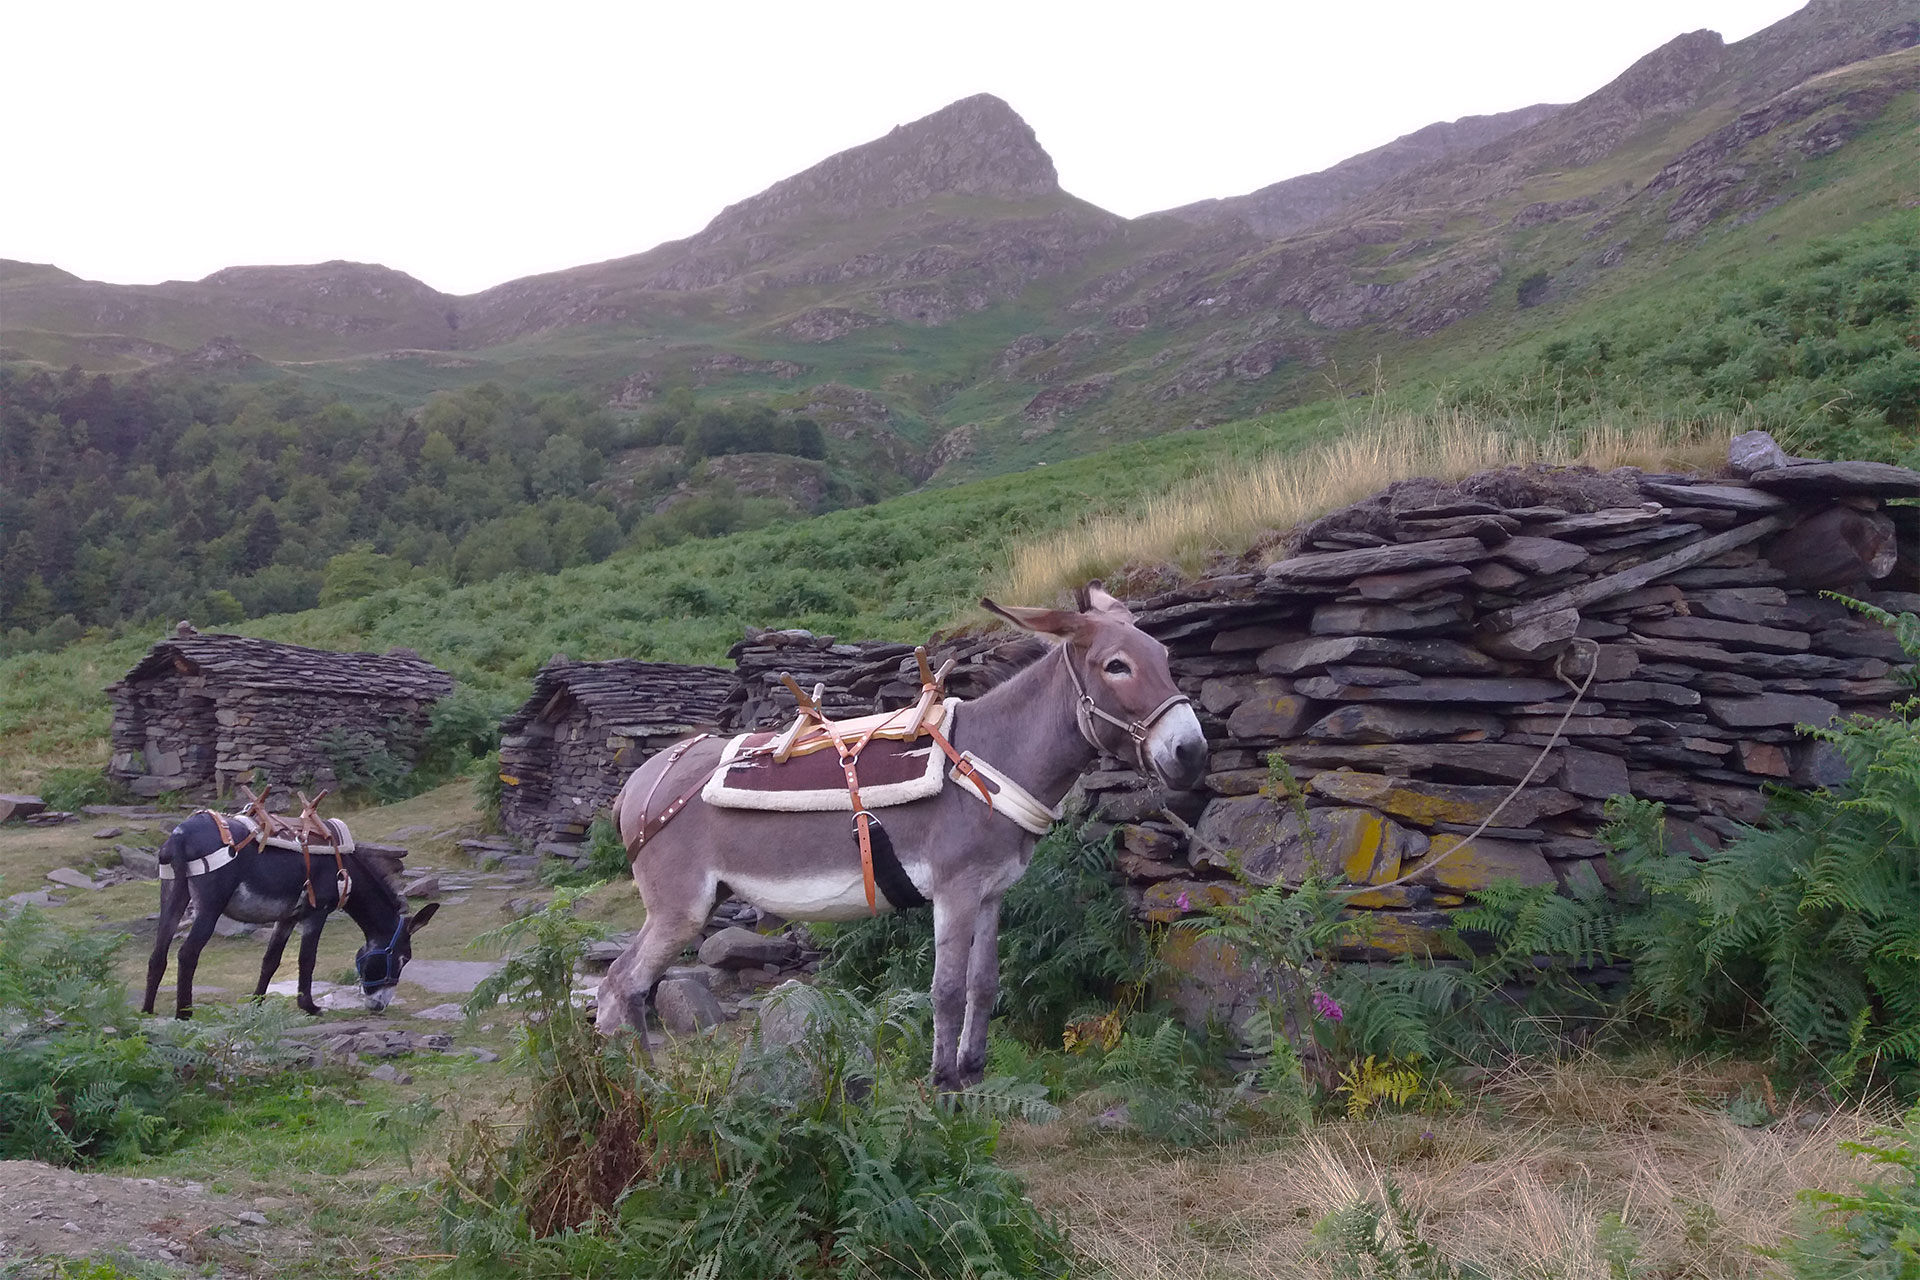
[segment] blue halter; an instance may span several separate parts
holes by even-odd
[[[406,929],[407,915],[402,911],[392,937],[384,946],[371,948],[356,958],[356,969],[365,994],[382,988],[397,985],[401,965],[394,960],[394,953]]]

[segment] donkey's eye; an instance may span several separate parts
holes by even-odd
[[[1106,673],[1116,676],[1124,676],[1131,673],[1131,669],[1125,661],[1115,658],[1108,661],[1104,667]]]

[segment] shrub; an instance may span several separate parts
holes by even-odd
[[[110,777],[101,769],[89,766],[70,766],[50,769],[39,783],[39,794],[53,810],[76,811],[89,804],[110,804],[124,802],[128,797],[123,786]]]
[[[846,994],[793,988],[770,999],[795,1002],[808,1030],[798,1044],[684,1042],[659,1066],[640,1058],[634,1037],[600,1038],[570,997],[572,962],[594,928],[570,916],[571,897],[562,893],[548,910],[501,930],[528,943],[474,998],[486,1004],[503,994],[528,1012],[520,1054],[527,1077],[525,1123],[511,1128],[476,1122],[456,1150],[439,1190],[446,1241],[463,1254],[496,1257],[535,1273],[651,1276],[1064,1275],[1069,1257],[1062,1233],[1023,1198],[1017,1178],[993,1164],[997,1107],[1031,1105],[1030,1094],[983,1092],[943,1106],[927,1098],[921,1085],[923,1001],[896,993],[867,1004]],[[759,1087],[778,1078],[804,1079],[802,1089]]]
[[[222,1106],[258,1071],[283,1069],[289,1060],[280,1040],[291,1016],[283,1003],[216,1011],[191,1023],[168,1021],[144,1027],[127,1006],[114,958],[127,937],[58,926],[37,910],[27,906],[0,918],[0,1159],[36,1159],[66,1166],[115,1159],[168,1148],[215,1105],[207,1086],[219,1085]]]

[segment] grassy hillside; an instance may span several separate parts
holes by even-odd
[[[516,573],[459,588],[436,576],[322,609],[237,624],[242,632],[334,648],[412,647],[471,685],[509,698],[551,654],[716,661],[747,625],[800,625],[838,635],[913,640],[964,618],[982,588],[1040,591],[1074,577],[1136,565],[1191,568],[1385,481],[1405,467],[1444,470],[1534,456],[1621,461],[1735,427],[1766,425],[1813,453],[1910,456],[1920,395],[1920,365],[1910,340],[1920,268],[1920,214],[1901,213],[1843,237],[1765,255],[1703,288],[1641,292],[1592,325],[1567,329],[1461,368],[1454,379],[1317,404],[1208,431],[1161,436],[1021,473],[907,495],[865,508],[638,552],[544,576]],[[119,674],[160,628],[152,623],[0,663],[0,784],[27,783],[50,765],[103,759],[106,712],[99,688]],[[1368,472],[1337,451],[1302,460],[1311,445],[1361,430],[1390,466]],[[1180,519],[1143,520],[1150,508]]]

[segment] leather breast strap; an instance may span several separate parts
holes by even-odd
[[[693,746],[712,735],[707,733],[701,733],[670,748],[665,762],[642,804],[643,825],[629,854],[630,864],[636,859],[641,848],[686,807],[705,785],[706,777],[702,777],[670,803],[658,815],[646,816],[659,789],[674,766]]]

